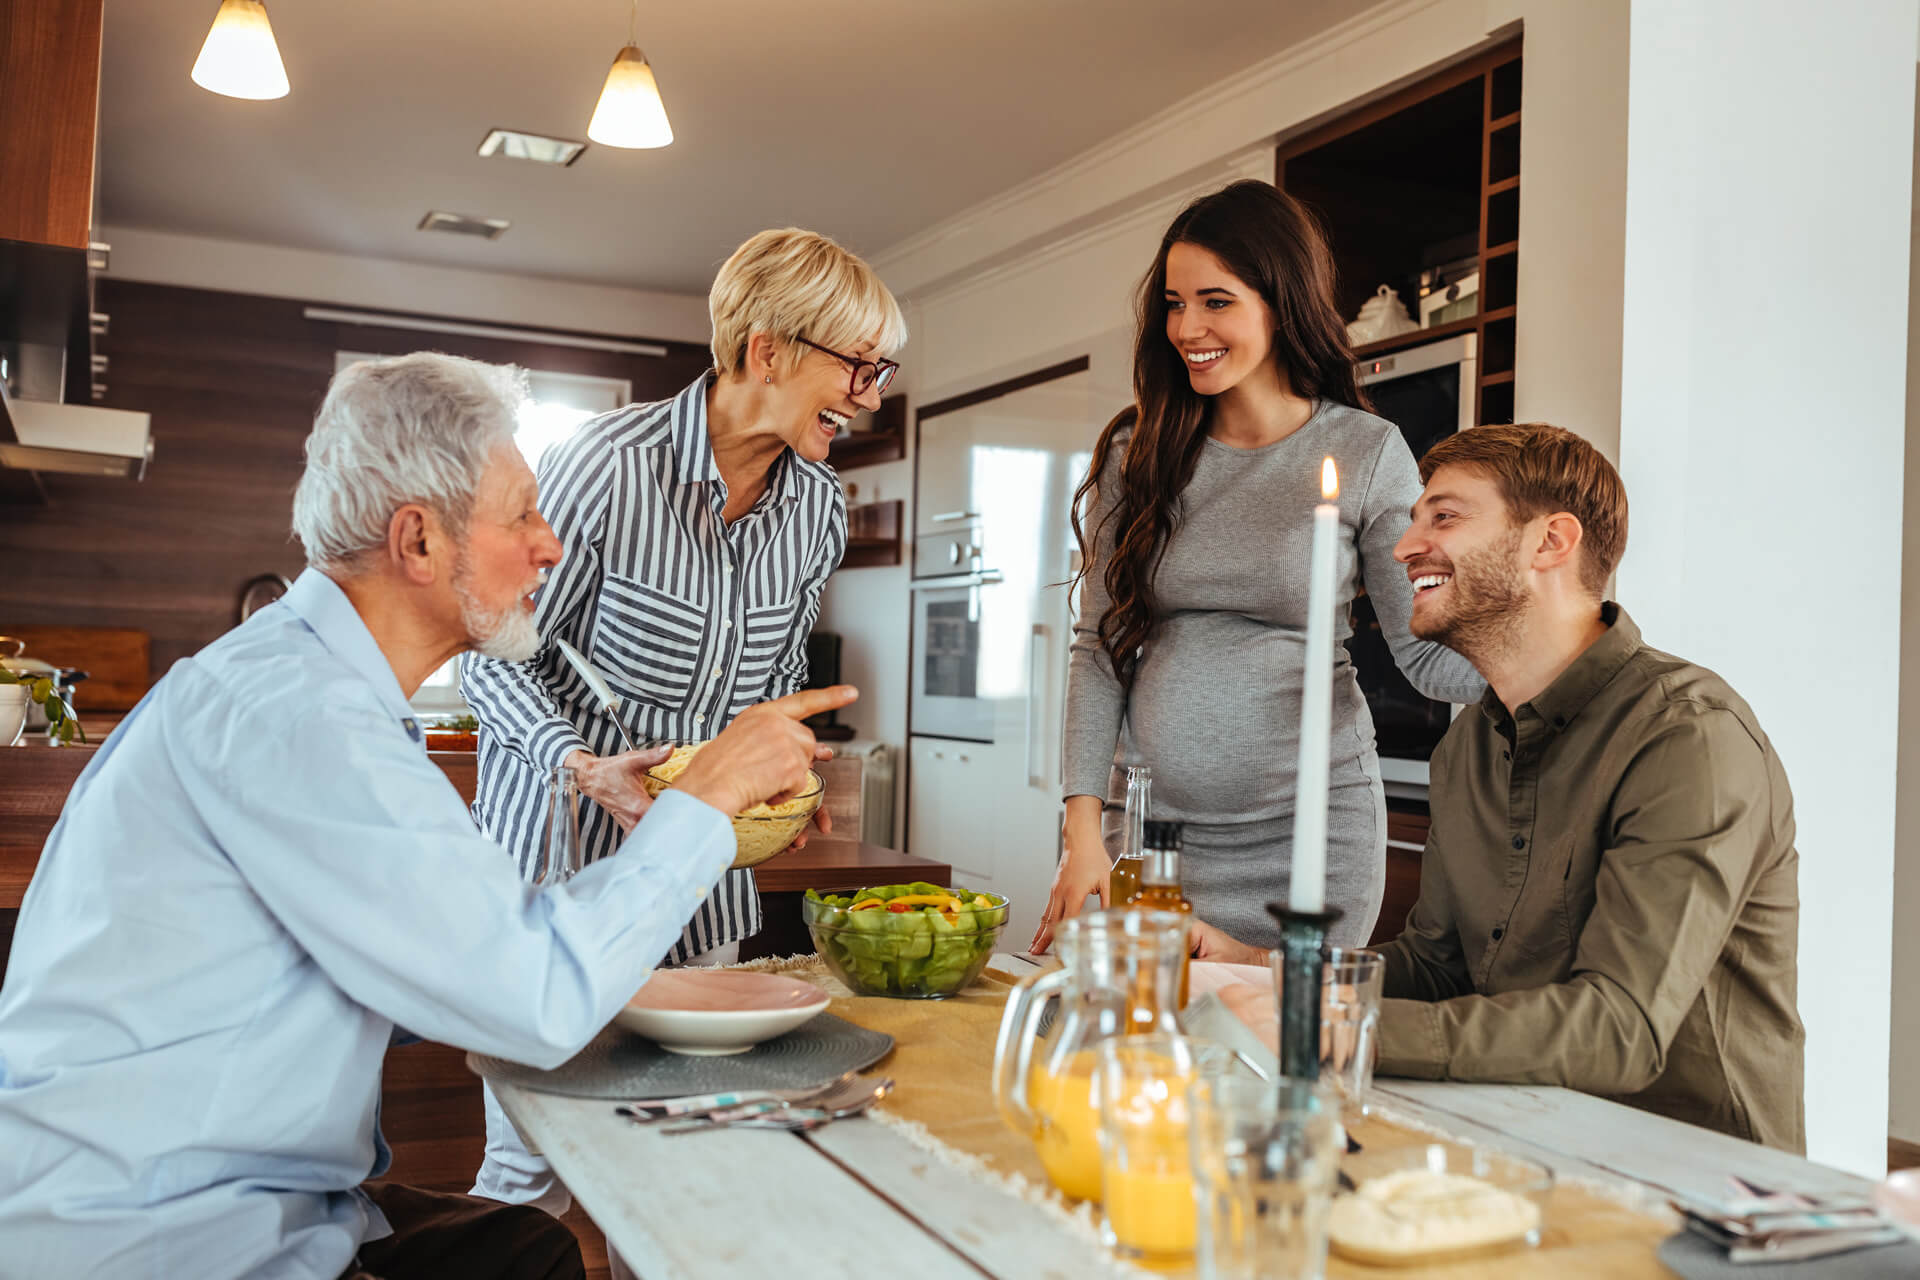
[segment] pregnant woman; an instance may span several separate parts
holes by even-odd
[[[1484,685],[1464,658],[1408,633],[1412,586],[1391,555],[1421,488],[1414,460],[1396,426],[1367,412],[1335,305],[1331,256],[1312,218],[1291,198],[1265,182],[1243,181],[1194,202],[1170,226],[1139,294],[1134,369],[1135,402],[1103,431],[1074,509],[1084,568],[1070,667],[1064,738],[1065,850],[1033,949],[1048,946],[1054,923],[1079,911],[1090,893],[1106,904],[1126,764],[1152,767],[1154,818],[1184,822],[1183,884],[1197,917],[1250,944],[1277,946],[1279,933],[1264,904],[1284,898],[1289,872],[1312,524],[1323,458],[1332,456],[1340,473],[1339,639],[1349,635],[1348,604],[1364,585],[1400,669],[1425,696],[1459,703],[1478,698]],[[1331,937],[1356,946],[1369,939],[1384,895],[1385,805],[1371,719],[1342,645],[1335,647],[1327,904],[1344,912]]]
[[[899,366],[887,357],[906,342],[906,326],[894,297],[866,263],[823,236],[790,228],[756,234],[721,267],[710,293],[714,367],[668,401],[630,406],[592,420],[546,453],[537,470],[541,512],[563,544],[563,557],[538,595],[536,619],[543,646],[530,662],[513,664],[469,655],[462,665],[462,692],[480,718],[475,819],[529,870],[538,863],[550,772],[571,767],[585,796],[580,832],[586,862],[609,855],[648,805],[634,757],[554,642],[563,639],[586,655],[619,697],[629,731],[644,745],[711,739],[747,706],[801,689],[807,675],[806,646],[825,582],[842,557],[847,535],[845,496],[826,459],[837,431],[861,409],[874,410]],[[760,904],[751,871],[728,871],[689,923],[668,963],[726,963],[761,925]],[[528,1153],[488,1093],[488,1155],[473,1193],[564,1212],[570,1198],[541,1159]]]

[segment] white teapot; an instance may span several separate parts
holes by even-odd
[[[1356,347],[1394,337],[1419,328],[1394,290],[1383,283],[1363,306],[1358,317],[1346,326],[1350,344]]]

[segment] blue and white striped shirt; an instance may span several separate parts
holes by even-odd
[[[748,706],[798,690],[806,680],[806,640],[818,615],[821,589],[845,552],[845,497],[833,469],[785,450],[774,464],[766,491],[747,514],[728,526],[722,518],[727,490],[713,457],[705,413],[709,373],[667,401],[630,406],[591,420],[540,459],[540,508],[566,550],[536,599],[542,649],[527,663],[509,663],[469,654],[462,659],[462,692],[480,720],[475,818],[529,870],[543,839],[547,775],[575,748],[606,756],[623,749],[617,731],[551,641],[563,638],[586,655],[614,689],[636,742],[677,743],[709,739]],[[753,935],[761,926],[760,904],[750,871],[729,871],[701,905],[669,958],[674,961]],[[621,839],[618,825],[602,807],[588,802],[581,814],[582,851],[589,862],[612,853]]]

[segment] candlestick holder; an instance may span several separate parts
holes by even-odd
[[[1283,903],[1268,903],[1267,910],[1281,924],[1282,937],[1280,976],[1278,1053],[1281,1076],[1313,1081],[1319,1077],[1321,1060],[1321,985],[1327,932],[1343,914],[1338,908],[1314,912],[1295,912]]]

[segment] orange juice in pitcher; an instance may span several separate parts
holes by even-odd
[[[1011,992],[999,1029],[994,1064],[994,1093],[1005,1122],[1031,1139],[1052,1183],[1068,1196],[1095,1201],[1100,1195],[1099,1103],[1096,1085],[1096,1049],[1103,1040],[1146,1031],[1176,1035],[1175,999],[1187,937],[1187,918],[1173,913],[1136,910],[1092,912],[1063,922],[1055,936],[1062,967],[1027,979]],[[1041,1033],[1043,1016],[1056,998],[1060,1009],[1050,1034]]]

